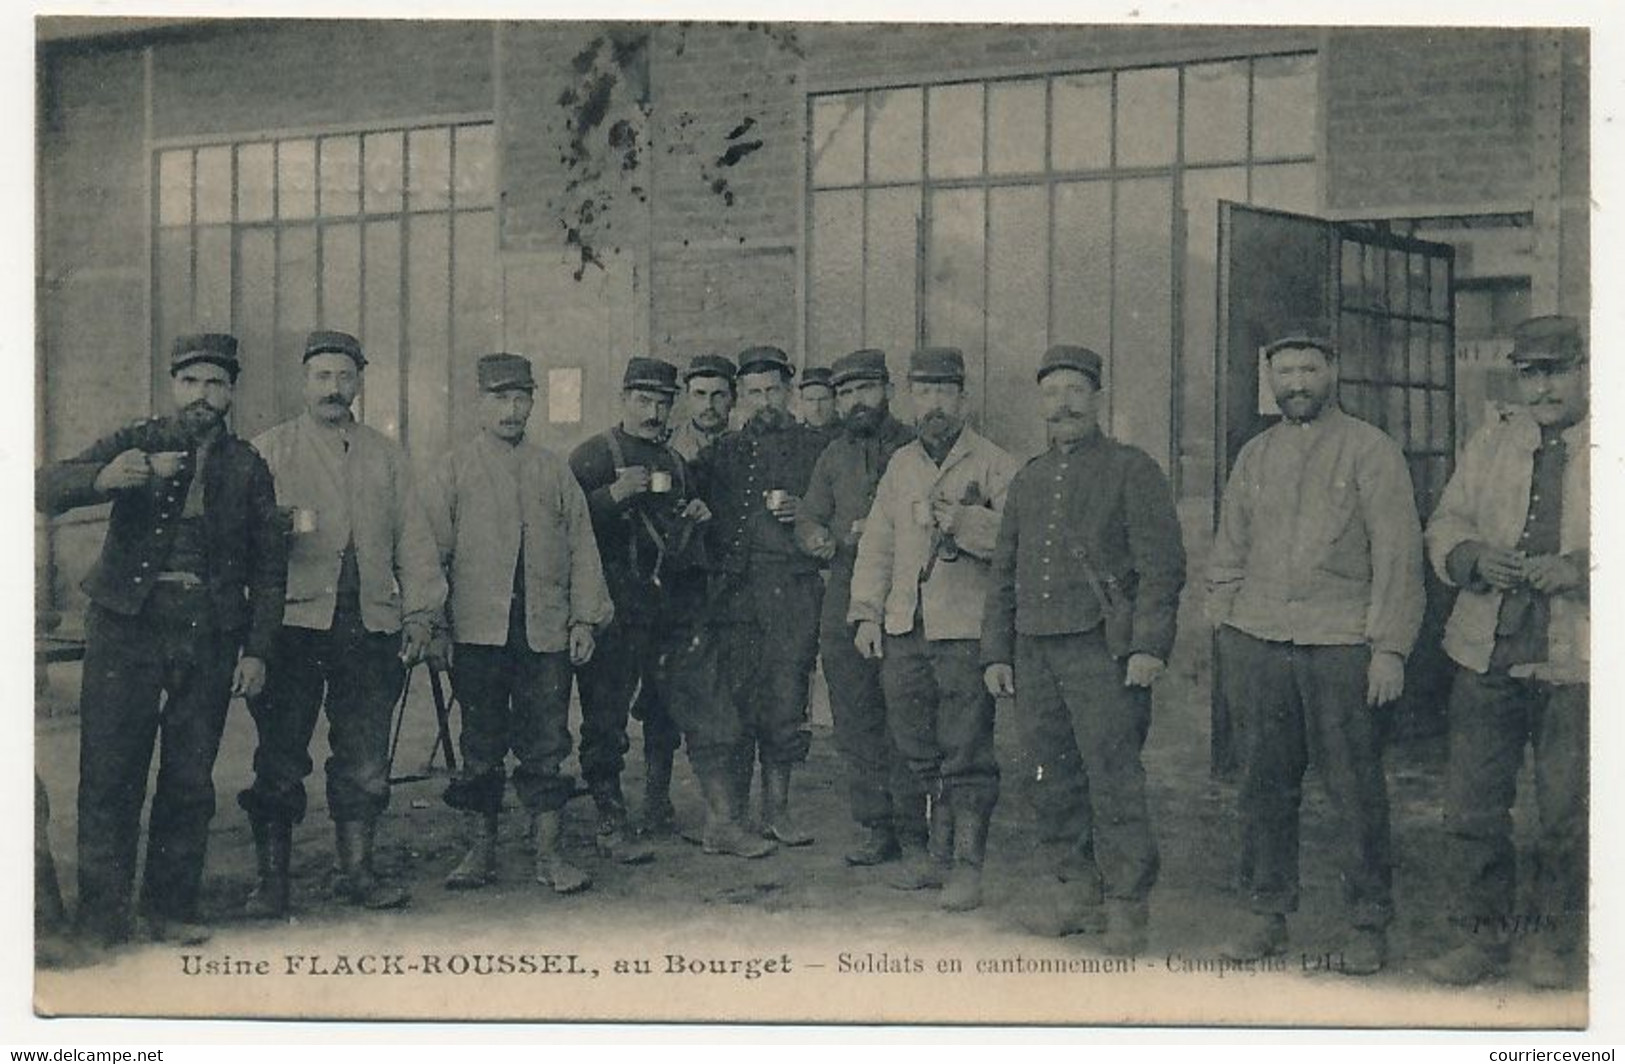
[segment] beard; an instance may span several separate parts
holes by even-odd
[[[1050,416],[1046,420],[1051,437],[1058,440],[1067,441],[1079,440],[1088,434],[1093,426],[1088,419],[1072,411],[1066,411]]]
[[[1309,421],[1315,419],[1326,407],[1330,398],[1330,392],[1315,393],[1302,391],[1295,391],[1278,397],[1277,404],[1288,419],[1295,421]]]
[[[877,406],[858,405],[839,418],[839,424],[851,434],[857,436],[872,436],[877,434],[888,412],[887,405],[883,403]]]
[[[759,431],[773,432],[782,430],[790,424],[792,419],[788,411],[772,406],[764,406],[752,414],[748,420],[749,424]]]
[[[224,423],[226,411],[215,408],[203,400],[197,400],[181,409],[178,414],[178,420],[185,431],[194,438],[202,436]]]
[[[959,419],[942,412],[933,410],[928,412],[918,420],[916,428],[921,440],[934,446],[938,446],[952,439],[962,428],[963,422]]]

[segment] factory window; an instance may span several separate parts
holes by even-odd
[[[153,328],[160,358],[174,334],[201,327],[231,330],[241,341],[244,365],[234,416],[238,432],[251,436],[302,408],[300,354],[304,334],[315,328],[340,329],[360,336],[369,360],[359,412],[364,421],[407,442],[419,456],[442,452],[452,423],[465,423],[471,412],[456,410],[450,396],[474,394],[471,387],[452,388],[453,376],[473,371],[453,353],[488,350],[497,337],[496,247],[493,126],[487,122],[414,126],[161,147],[154,155]]]
[[[1109,359],[1108,421],[1115,434],[1173,463],[1181,376],[1209,377],[1214,349],[1216,205],[1220,198],[1312,213],[1318,206],[1316,151],[1318,132],[1317,58],[1309,53],[1190,64],[810,95],[807,344],[810,363],[823,365],[857,346],[882,346],[899,368],[908,350],[924,342],[962,347],[984,427],[1008,447],[1030,453],[1043,447],[1042,426],[1031,417],[1032,372],[1049,342],[1084,342]]]

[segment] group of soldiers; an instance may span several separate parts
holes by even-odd
[[[580,692],[579,770],[596,809],[595,850],[601,859],[639,865],[677,824],[670,791],[675,754],[684,745],[704,802],[703,852],[755,859],[813,839],[794,815],[792,776],[809,754],[809,678],[821,658],[858,836],[849,865],[896,864],[893,886],[939,892],[945,910],[977,909],[999,776],[994,707],[1012,697],[1046,874],[1026,884],[1035,931],[1095,934],[1116,955],[1143,951],[1159,861],[1142,760],[1155,685],[1170,659],[1187,562],[1170,484],[1152,457],[1101,432],[1102,358],[1084,346],[1056,345],[1043,354],[1033,385],[1050,446],[1025,464],[971,427],[962,352],[935,346],[910,353],[906,383],[913,425],[897,419],[885,352],[865,348],[801,375],[801,421],[790,414],[795,367],[775,346],[673,363],[636,356],[624,368],[619,422],[561,458],[526,435],[537,386],[529,359],[504,352],[478,358],[479,426],[415,482],[401,446],[353,417],[367,361],[354,336],[316,331],[303,347],[305,412],[246,444],[226,427],[240,365],[236,340],[222,333],[178,337],[170,361],[176,413],[120,431],[38,473],[39,506],[47,513],[112,501],[107,538],[91,576],[82,698],[76,931],[91,942],[204,940],[198,900],[214,796],[211,776],[230,699],[246,697],[258,732],[253,782],[237,797],[253,828],[258,873],[247,916],[288,914],[292,828],[305,815],[312,732],[322,711],[330,724],[325,796],[335,827],[337,897],[372,909],[405,905],[408,893],[373,867],[378,826],[389,799],[389,727],[409,668],[449,669],[461,711],[461,764],[444,797],[463,816],[464,852],[444,885],[473,890],[498,878],[498,826],[509,772],[529,820],[533,878],[560,894],[588,888],[591,873],[561,845],[572,683]],[[1298,815],[1308,752],[1313,750],[1332,808],[1347,922],[1342,969],[1364,975],[1384,967],[1392,907],[1387,794],[1374,709],[1399,697],[1422,617],[1424,536],[1400,446],[1336,406],[1337,348],[1320,329],[1301,329],[1267,346],[1267,375],[1283,417],[1243,448],[1225,491],[1210,566],[1209,611],[1241,749],[1239,880],[1249,912],[1225,955],[1242,961],[1284,952],[1298,895]],[[1509,819],[1524,747],[1533,744],[1540,818],[1531,975],[1542,985],[1568,985],[1584,945],[1587,721],[1587,354],[1577,322],[1543,317],[1520,326],[1512,354],[1524,403],[1470,441],[1426,531],[1426,554],[1457,595],[1444,646],[1459,668],[1451,701],[1446,823],[1460,908],[1449,915],[1452,948],[1427,966],[1438,980],[1465,985],[1496,975],[1510,960],[1516,876]],[[631,717],[641,721],[646,790],[635,826],[621,788]],[[150,758],[162,734],[139,903],[132,898]]]

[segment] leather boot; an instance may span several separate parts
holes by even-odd
[[[500,814],[496,810],[486,811],[466,811],[462,814],[466,851],[460,862],[446,877],[443,885],[449,890],[479,889],[496,881],[498,874],[496,855]]]
[[[257,883],[245,901],[242,914],[249,919],[280,919],[286,916],[289,908],[291,840],[292,825],[290,821],[250,818],[256,853]]]
[[[794,823],[789,812],[790,801],[789,796],[792,768],[790,764],[764,764],[762,768],[764,807],[763,835],[787,846],[803,846],[814,842],[813,836]]]
[[[595,847],[600,856],[624,864],[643,864],[653,859],[653,851],[649,846],[632,838],[627,829],[627,812],[621,787],[618,778],[594,783],[590,788],[598,813],[598,820],[595,836]]]
[[[844,855],[845,864],[855,867],[868,867],[896,860],[901,856],[901,847],[897,836],[891,824],[887,822],[862,826],[863,838],[858,846]]]
[[[954,831],[952,868],[946,881],[940,904],[947,911],[969,911],[980,907],[982,902],[981,877],[992,810],[985,802],[974,802],[961,798],[953,804]]]
[[[902,867],[889,884],[895,889],[911,891],[941,888],[951,868],[955,827],[953,811],[939,792],[928,796],[927,807],[928,838],[924,850],[911,850],[905,854]]]
[[[892,792],[892,818],[894,833],[903,849],[924,850],[928,844],[929,830],[927,816],[927,799],[924,793],[911,790],[905,793]]]
[[[739,824],[734,813],[732,780],[725,770],[700,775],[700,783],[706,806],[706,816],[702,839],[703,851],[708,854],[729,855],[746,858],[760,858],[773,854],[778,849],[776,844],[747,831]]]
[[[344,900],[370,909],[390,909],[405,906],[410,898],[406,889],[379,879],[373,867],[377,820],[335,821],[335,833],[339,875],[334,880],[334,893]]]
[[[569,894],[587,889],[591,884],[591,876],[569,862],[561,853],[561,813],[555,810],[535,813],[531,823],[531,837],[534,855],[536,881],[560,894]]]
[[[647,758],[643,807],[643,834],[651,836],[668,836],[674,831],[675,811],[670,797],[673,766],[673,751],[659,751],[653,753]]]
[[[1288,942],[1288,931],[1286,918],[1282,913],[1266,914],[1249,914],[1241,934],[1220,947],[1220,956],[1225,959],[1240,962],[1254,961],[1284,953]]]
[[[1102,941],[1103,951],[1114,956],[1136,956],[1144,952],[1148,943],[1148,930],[1149,910],[1147,901],[1142,900],[1109,899],[1106,904],[1107,929]]]
[[[754,745],[749,743],[742,743],[734,749],[729,762],[727,780],[732,820],[743,827],[749,828],[752,781],[755,769]]]

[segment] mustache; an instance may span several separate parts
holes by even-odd
[[[1083,416],[1080,412],[1069,410],[1061,410],[1051,414],[1046,419],[1048,422],[1055,423],[1074,420],[1082,420]]]

